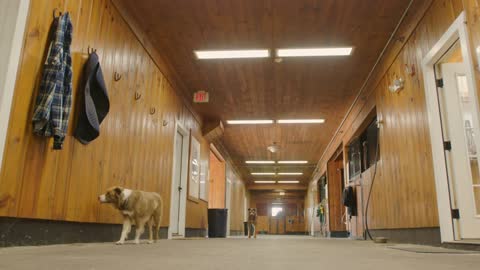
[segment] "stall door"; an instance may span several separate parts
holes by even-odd
[[[450,192],[452,195],[452,217],[457,225],[457,234],[463,239],[480,239],[480,190],[478,137],[480,134],[478,127],[478,111],[476,103],[476,96],[468,86],[467,81],[465,64],[461,62],[459,63],[452,63],[442,64],[438,66],[443,82],[443,86],[439,85],[437,92],[439,102],[445,148],[445,158],[450,185]]]

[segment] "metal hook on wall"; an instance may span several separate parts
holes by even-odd
[[[93,54],[91,53],[96,53],[97,50],[92,47],[88,46],[87,51],[88,55]]]
[[[150,109],[150,113],[151,115],[155,114],[156,110],[154,107],[151,107]]]
[[[168,125],[168,121],[167,120],[163,120],[162,122],[162,126],[164,126],[164,127]]]
[[[56,8],[53,10],[53,18],[56,19],[60,17],[61,15],[62,17],[62,12],[58,10],[60,9]],[[58,13],[58,17],[57,15]]]
[[[140,99],[142,95],[138,92],[135,92],[135,100],[139,100]]]
[[[122,77],[122,75],[117,72],[114,72],[114,79],[115,81],[119,81]]]

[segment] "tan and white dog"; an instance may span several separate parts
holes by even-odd
[[[119,210],[123,216],[123,226],[120,239],[116,244],[124,244],[125,240],[130,232],[132,224],[135,224],[136,230],[135,238],[134,242],[139,245],[140,241],[140,237],[143,233],[145,228],[146,223],[149,227],[149,239],[148,243],[152,243],[159,239],[159,230],[161,225],[163,204],[161,196],[158,193],[127,189],[122,187],[112,187],[106,191],[106,193],[99,196],[98,198],[101,203],[110,203],[114,208]],[[153,227],[155,227],[155,233],[153,236]]]
[[[255,208],[248,208],[248,217],[247,226],[248,234],[248,238],[252,238],[251,237],[253,234],[254,238],[257,238],[257,232],[256,228],[257,218],[257,209]]]

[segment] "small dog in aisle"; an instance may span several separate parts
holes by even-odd
[[[106,191],[106,193],[99,196],[98,198],[101,203],[106,203],[110,204],[122,214],[124,219],[122,232],[120,239],[116,244],[124,244],[132,225],[134,224],[136,228],[136,233],[134,243],[139,244],[140,242],[140,237],[144,231],[145,225],[148,225],[149,231],[149,239],[148,243],[152,243],[159,239],[159,233],[162,217],[162,210],[163,204],[161,196],[157,193],[153,192],[148,192],[137,190],[133,190],[121,187],[112,187]]]
[[[251,238],[252,234],[254,238],[257,238],[256,222],[257,220],[257,209],[255,208],[249,208],[248,211],[248,219],[247,224],[248,234],[248,238]]]

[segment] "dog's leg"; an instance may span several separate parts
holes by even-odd
[[[135,244],[139,244],[140,242],[140,238],[144,231],[146,222],[149,220],[145,218],[137,218],[136,221],[136,231],[135,240]]]
[[[153,218],[153,219],[155,226],[154,242],[158,242],[156,241],[159,240],[159,232],[161,225],[162,214],[162,210],[163,210],[161,206],[160,205],[154,213]]]
[[[159,239],[160,224],[155,224],[155,229],[154,240],[155,244]]]
[[[149,237],[148,244],[152,244],[153,242],[153,218],[154,217],[150,218],[147,224],[148,224],[149,230]]]
[[[125,240],[129,233],[131,229],[131,222],[130,218],[126,216],[124,219],[122,231],[120,239],[116,244],[120,244],[118,245],[124,244]]]
[[[251,223],[249,222],[248,221],[247,226],[248,237],[250,240],[251,236]]]
[[[255,223],[252,223],[252,227],[254,232],[253,231],[254,237],[255,240],[257,237],[257,233]]]
[[[154,216],[154,242],[156,243],[159,239],[160,222],[160,220],[158,218]]]

